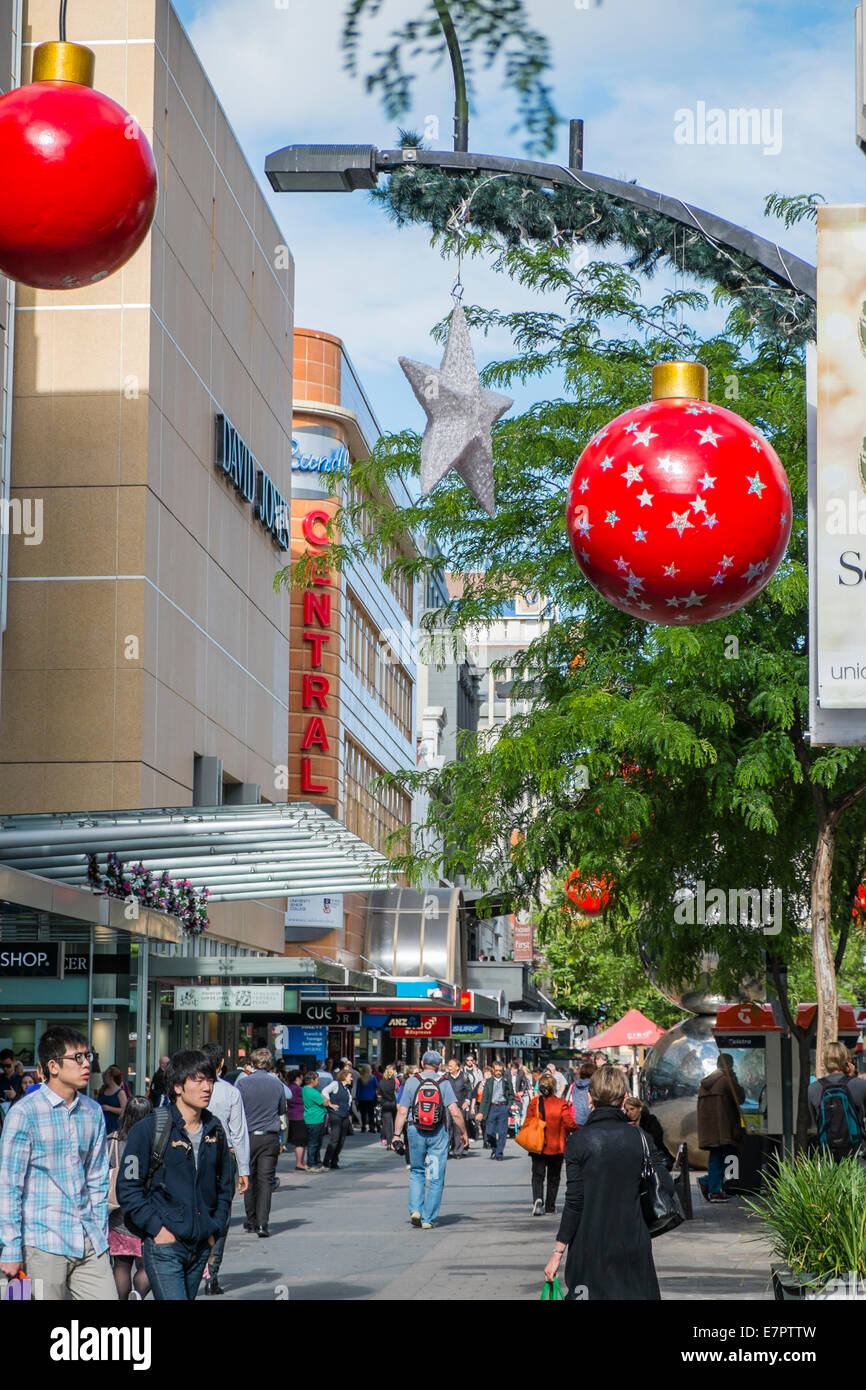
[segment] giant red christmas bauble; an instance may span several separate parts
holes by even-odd
[[[142,243],[150,227],[157,203],[157,172],[150,145],[133,118],[111,98],[75,81],[38,80],[0,96],[0,164],[4,191],[0,204],[0,270],[13,279],[43,289],[72,289],[95,283],[120,268]],[[44,45],[51,50],[80,49],[78,45]]]
[[[731,411],[695,396],[668,394],[620,415],[593,437],[577,461],[568,493],[567,528],[574,555],[584,575],[606,600],[635,617],[662,624],[694,624],[725,616],[753,599],[768,582],[783,558],[791,530],[792,500],[785,471],[773,448],[755,428]],[[671,387],[678,391],[706,377],[696,364],[664,364],[654,370],[654,395]]]
[[[611,883],[605,875],[597,879],[591,878],[583,880],[579,870],[575,869],[568,876],[565,887],[566,895],[583,914],[591,916],[600,914],[609,903]]]

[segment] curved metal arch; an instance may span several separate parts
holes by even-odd
[[[709,240],[748,256],[782,285],[794,288],[812,300],[816,300],[816,268],[770,241],[738,225],[678,199],[631,183],[563,166],[507,157],[420,150],[377,151],[376,172],[394,172],[396,168],[419,165],[468,174],[509,174],[530,177],[542,185],[559,186],[575,185],[607,194],[659,214],[691,230],[697,230]]]
[[[816,267],[743,227],[676,198],[627,182],[556,164],[502,156],[427,150],[412,147],[382,151],[370,145],[290,145],[267,156],[264,170],[274,191],[352,191],[357,188],[374,189],[380,174],[393,173],[402,168],[425,167],[472,177],[486,174],[528,177],[543,186],[559,187],[576,186],[610,195],[704,235],[710,243],[747,256],[781,286],[791,288],[814,302],[816,298]]]

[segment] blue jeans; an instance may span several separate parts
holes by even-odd
[[[158,1301],[191,1301],[195,1299],[210,1250],[210,1243],[177,1239],[173,1242],[158,1245],[152,1238],[148,1237],[142,1241],[142,1253],[145,1267],[151,1283],[154,1299]]]
[[[489,1141],[496,1140],[495,1157],[503,1156],[508,1130],[508,1107],[504,1104],[490,1106],[485,1127],[485,1132]]]
[[[423,1222],[434,1222],[439,1214],[444,1185],[449,1143],[448,1129],[443,1123],[439,1130],[431,1135],[421,1134],[413,1124],[407,1128],[410,1159],[409,1213],[419,1212]]]
[[[717,1146],[709,1149],[708,1153],[707,1174],[706,1179],[698,1179],[699,1183],[711,1194],[722,1194],[725,1175],[725,1161],[728,1154],[736,1152],[734,1148],[727,1146]]]
[[[324,1123],[314,1125],[307,1125],[307,1145],[305,1162],[308,1167],[316,1167],[321,1166],[321,1146]]]

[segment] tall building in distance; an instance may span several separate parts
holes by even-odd
[[[382,433],[343,341],[326,331],[297,329],[294,340],[294,393],[292,446],[291,558],[294,566],[304,554],[316,557],[313,587],[292,590],[288,789],[289,800],[323,805],[365,844],[384,853],[390,834],[408,829],[412,818],[412,800],[399,789],[376,784],[381,775],[415,767],[417,657],[412,637],[417,623],[416,585],[402,574],[383,575],[392,552],[336,570],[328,563],[329,525],[344,495],[343,472],[350,461],[368,457]],[[357,962],[363,947],[367,896],[347,893],[344,901],[321,902],[312,895],[290,902],[286,950],[302,949],[294,944],[315,942],[319,953]],[[396,490],[385,502],[407,506],[409,494]],[[399,550],[414,554],[413,538],[400,537]],[[362,512],[359,528],[373,527],[372,517]]]

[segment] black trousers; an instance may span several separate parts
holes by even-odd
[[[208,1261],[211,1279],[217,1279],[223,1258],[228,1231],[228,1226],[226,1232],[215,1240]],[[237,1182],[237,1163],[233,1153],[231,1159],[233,1182],[233,1197]]]
[[[382,1136],[390,1144],[394,1134],[394,1124],[396,1116],[396,1105],[392,1108],[383,1104],[381,1113],[382,1117]]]
[[[362,1126],[362,1130],[369,1130],[369,1132],[374,1132],[374,1122],[375,1100],[359,1100],[357,1103],[361,1118]]]
[[[339,1155],[342,1149],[344,1141],[349,1129],[349,1116],[342,1118],[331,1111],[330,1119],[329,1142],[323,1161],[324,1166],[331,1167],[338,1165]]]
[[[532,1193],[533,1201],[540,1200],[544,1201],[544,1192],[545,1176],[547,1183],[547,1193],[545,1205],[546,1212],[553,1212],[560,1184],[564,1155],[531,1154],[532,1170]]]
[[[279,1135],[275,1133],[256,1134],[250,1133],[250,1176],[248,1188],[244,1195],[246,1221],[257,1226],[267,1226],[269,1219],[274,1178],[279,1152]]]

